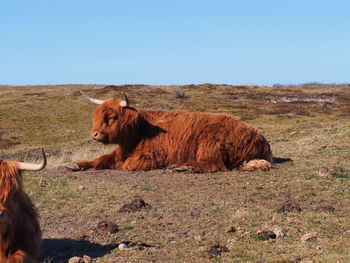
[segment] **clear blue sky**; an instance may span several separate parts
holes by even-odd
[[[179,84],[202,83],[255,84],[271,85],[275,83],[294,84],[315,81],[327,83],[339,83],[350,82],[350,1],[324,0],[219,0],[215,1],[195,0],[126,0],[122,1],[72,0],[49,0],[36,1],[2,0],[0,6],[0,84],[54,84],[77,83],[114,84]]]

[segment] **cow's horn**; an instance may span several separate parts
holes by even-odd
[[[99,104],[99,105],[103,104],[104,100],[95,99],[88,96],[81,91],[80,92],[86,99],[95,104]]]
[[[42,149],[43,160],[40,164],[36,164],[23,162],[18,162],[19,169],[21,170],[32,171],[38,171],[44,169],[46,167],[47,161],[46,155],[44,151],[44,149]]]
[[[125,107],[131,104],[130,103],[130,102],[128,98],[124,92],[122,92],[124,99],[124,101],[121,101],[120,104],[121,107]]]

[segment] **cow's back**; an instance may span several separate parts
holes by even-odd
[[[151,143],[151,148],[160,155],[163,155],[163,162],[168,165],[174,163],[178,164],[183,162],[196,160],[201,151],[217,151],[225,161],[225,165],[231,168],[235,167],[246,161],[258,158],[271,161],[272,156],[269,144],[259,131],[235,117],[231,115],[223,114],[199,113],[178,112],[156,111],[152,111],[150,121],[153,125],[161,128],[164,132],[155,137]]]

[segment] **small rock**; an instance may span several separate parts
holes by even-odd
[[[83,258],[75,256],[75,257],[70,258],[68,261],[68,263],[84,263],[84,262]]]
[[[203,240],[203,236],[201,235],[197,235],[192,238],[197,242],[199,242]]]
[[[291,257],[291,262],[293,263],[297,263],[301,261],[302,259],[300,255],[296,254],[292,254]]]
[[[226,234],[227,233],[232,233],[236,232],[236,230],[234,226],[231,225],[229,226],[225,229]]]
[[[299,204],[296,202],[292,200],[288,200],[283,203],[282,206],[277,209],[276,210],[277,213],[288,212],[298,212],[302,211],[302,210]]]
[[[120,230],[119,229],[117,225],[115,223],[107,221],[101,221],[100,223],[99,221],[97,228],[99,232],[102,232],[112,234],[113,234]]]
[[[304,235],[301,237],[301,241],[304,243],[312,240],[315,240],[318,235],[318,233],[316,232],[310,232],[312,233],[308,233]]]
[[[260,238],[261,237],[265,240],[272,239],[276,239],[277,236],[276,235],[273,231],[268,230],[264,230],[262,231],[258,231],[257,234]]]
[[[224,252],[228,252],[229,250],[228,248],[224,246],[220,246],[219,244],[213,244],[207,251],[207,253],[206,251],[208,257],[211,258],[219,256]]]
[[[118,247],[119,250],[124,250],[128,248],[129,246],[125,243],[120,243]]]
[[[317,175],[321,177],[325,177],[329,176],[330,172],[329,168],[325,167],[321,167],[319,170],[318,172],[317,170]]]
[[[85,186],[81,185],[79,185],[78,188],[80,190],[84,190],[85,188]]]
[[[131,212],[138,211],[142,209],[146,209],[151,207],[150,205],[146,203],[143,199],[139,198],[138,198],[134,200],[129,204],[125,204],[120,208],[119,212]]]
[[[83,258],[84,263],[92,263],[93,261],[93,260],[90,256],[84,255]]]
[[[50,184],[46,181],[47,180],[41,179],[38,184],[38,185],[42,187],[46,187]]]
[[[276,238],[282,238],[286,235],[283,231],[283,230],[279,228],[275,228],[273,231],[276,236]]]

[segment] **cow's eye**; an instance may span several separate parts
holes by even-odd
[[[114,117],[110,117],[108,120],[108,124],[110,125],[113,124],[114,121],[117,120],[117,116],[112,116]]]

